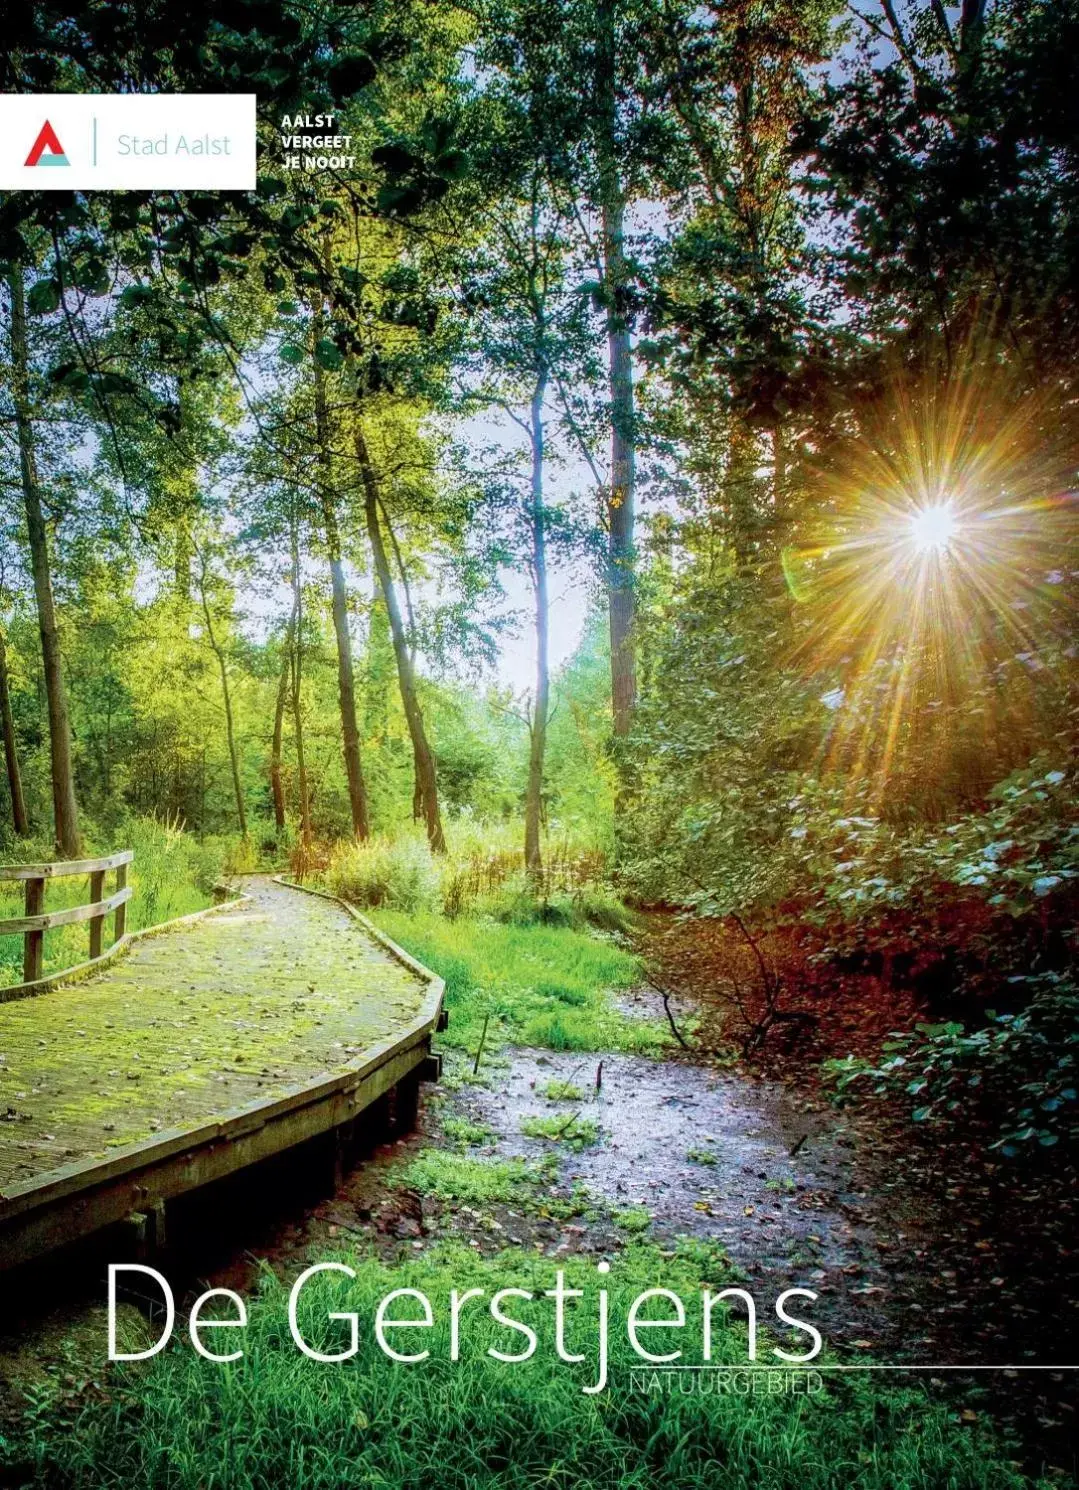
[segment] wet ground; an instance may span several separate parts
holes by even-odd
[[[204,1232],[214,1246],[164,1264],[174,1282],[248,1289],[266,1262],[286,1276],[344,1245],[375,1249],[388,1262],[452,1238],[489,1255],[513,1246],[555,1257],[569,1252],[613,1256],[639,1234],[671,1246],[686,1237],[712,1248],[725,1283],[743,1282],[765,1308],[786,1287],[809,1287],[819,1296],[809,1316],[845,1362],[932,1364],[917,1380],[954,1397],[957,1412],[990,1411],[1023,1435],[1034,1467],[1073,1466],[1077,1374],[1051,1368],[1078,1360],[1074,1297],[1060,1291],[1060,1252],[1071,1244],[1052,1213],[1037,1218],[1043,1256],[1027,1243],[1018,1248],[978,1202],[979,1176],[962,1173],[941,1192],[937,1172],[869,1113],[835,1109],[817,1091],[711,1061],[509,1048],[486,1058],[477,1081],[462,1054],[452,1051],[442,1086],[424,1088],[418,1130],[375,1148],[334,1189],[301,1196],[293,1181],[266,1184],[233,1203],[223,1198]],[[510,1202],[439,1193],[417,1181],[408,1164],[432,1149],[486,1165],[521,1159],[545,1184]],[[38,1374],[53,1354],[29,1323],[16,1341],[0,1342],[0,1389]],[[99,1345],[103,1310],[88,1303],[80,1313],[68,1307],[41,1324],[57,1340],[74,1324]],[[1024,1364],[1048,1363],[1040,1373],[948,1374],[947,1368],[970,1363]],[[645,990],[624,1000],[627,1014],[655,1018],[657,1001]]]
[[[860,1280],[842,1290],[848,1301],[840,1335],[875,1333],[869,1290],[882,1282],[873,1232],[859,1213],[866,1196],[856,1189],[846,1124],[811,1108],[777,1085],[702,1066],[607,1053],[601,1057],[515,1049],[508,1071],[494,1073],[489,1088],[464,1087],[457,1101],[469,1120],[490,1130],[496,1141],[488,1148],[501,1159],[559,1154],[558,1191],[567,1194],[579,1183],[616,1211],[644,1212],[657,1240],[691,1236],[719,1243],[741,1272],[770,1275],[777,1284],[835,1291],[835,1276]],[[522,1129],[536,1119],[555,1129],[552,1138],[529,1136]],[[552,1100],[544,1093],[569,1086],[581,1091],[581,1098]]]

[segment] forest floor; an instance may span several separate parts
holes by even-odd
[[[492,1259],[512,1248],[544,1256],[616,1256],[636,1236],[670,1248],[697,1244],[717,1285],[742,1285],[756,1297],[764,1325],[773,1299],[787,1287],[809,1287],[820,1296],[807,1313],[843,1361],[906,1364],[1070,1364],[1075,1361],[1074,1197],[1058,1176],[1022,1174],[971,1150],[926,1141],[895,1111],[875,1105],[836,1107],[817,1077],[822,1042],[845,1054],[825,1014],[806,1050],[778,1037],[752,1064],[671,1049],[661,1058],[628,1050],[584,1052],[506,1046],[484,1057],[477,1074],[464,1050],[450,1050],[442,1087],[425,1089],[417,1131],[379,1148],[331,1194],[282,1202],[280,1188],[256,1205],[214,1212],[211,1242],[166,1266],[179,1296],[185,1279],[249,1291],[266,1263],[286,1281],[311,1262],[352,1246],[396,1265],[450,1242]],[[998,1423],[1011,1455],[1056,1481],[1074,1474],[1075,1372],[964,1374],[944,1369],[916,1378],[964,1424]],[[81,1344],[73,1348],[71,1310],[46,1317],[0,1346],[0,1395],[14,1419],[17,1395],[29,1385],[69,1395],[72,1407],[101,1388],[100,1372],[85,1360],[102,1354],[103,1310],[87,1304],[75,1325]],[[706,1049],[732,1016],[717,982],[703,974],[674,1015]],[[653,1021],[664,1012],[655,993],[643,987],[619,996],[623,1017]],[[847,1036],[871,1042],[870,1021],[857,1018]]]

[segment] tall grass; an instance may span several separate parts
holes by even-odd
[[[199,841],[176,824],[149,818],[129,820],[112,844],[98,845],[87,851],[104,853],[130,847],[136,855],[127,876],[134,892],[127,911],[127,930],[139,930],[203,908],[212,903],[212,887],[221,874],[230,846],[222,839]],[[88,957],[88,925],[84,922],[45,933],[44,966],[46,973],[77,965]],[[46,887],[46,910],[55,910],[89,901],[88,876],[49,880]],[[23,940],[21,936],[0,937],[0,987],[15,983],[22,978]],[[0,919],[23,915],[23,883],[0,883]],[[56,857],[52,847],[43,843],[23,844],[7,862],[47,862]],[[112,875],[106,881],[106,895],[111,893]],[[111,920],[106,923],[106,935],[111,935]]]
[[[623,1324],[632,1298],[648,1287],[663,1286],[680,1294],[692,1322],[704,1274],[694,1258],[633,1243],[614,1260],[608,1280],[612,1319],[610,1389],[593,1397],[582,1392],[595,1378],[597,1275],[590,1259],[549,1259],[513,1252],[484,1262],[464,1247],[446,1247],[394,1267],[342,1253],[358,1276],[322,1275],[302,1291],[297,1321],[305,1339],[325,1351],[344,1349],[349,1334],[330,1311],[354,1311],[359,1317],[359,1352],[342,1364],[318,1364],[300,1353],[288,1333],[286,1287],[268,1270],[250,1304],[247,1330],[229,1332],[228,1350],[242,1344],[244,1359],[226,1366],[198,1358],[178,1325],[177,1342],[145,1365],[119,1367],[82,1411],[64,1411],[58,1382],[55,1401],[43,1400],[0,1453],[16,1470],[4,1482],[98,1490],[104,1484],[180,1490],[336,1490],[346,1486],[407,1490],[487,1490],[512,1485],[584,1490],[1018,1490],[1027,1483],[999,1446],[979,1426],[966,1426],[919,1387],[891,1386],[871,1377],[825,1376],[821,1394],[721,1390],[714,1376],[707,1393],[685,1390],[686,1377],[665,1379],[670,1391],[649,1391],[651,1372],[630,1350]],[[432,1303],[435,1324],[393,1344],[431,1355],[419,1364],[392,1363],[377,1349],[371,1323],[380,1298],[400,1286],[421,1288]],[[494,1324],[486,1306],[493,1292],[509,1285],[532,1291],[533,1301],[511,1300],[506,1308],[536,1330],[540,1345],[529,1362],[510,1364],[490,1358],[487,1349],[520,1352],[523,1337]],[[538,1295],[553,1285],[556,1264],[587,1297],[568,1312],[567,1344],[588,1359],[569,1366],[554,1353],[552,1304]],[[713,1359],[737,1366],[747,1361],[744,1329],[717,1317]],[[485,1291],[462,1312],[459,1361],[450,1360],[448,1292],[471,1287]],[[699,1338],[689,1328],[678,1341],[698,1360]]]
[[[606,883],[606,856],[592,843],[560,839],[546,844],[542,872],[526,875],[518,825],[501,823],[485,826],[467,818],[454,823],[449,830],[450,853],[433,856],[420,829],[407,828],[392,836],[378,836],[364,843],[350,842],[335,846],[312,858],[322,883],[334,893],[362,907],[437,912],[449,917],[486,915],[520,924],[542,921],[552,924],[581,925],[588,922],[614,929],[626,923],[625,911]],[[312,856],[306,855],[293,869],[310,867]]]

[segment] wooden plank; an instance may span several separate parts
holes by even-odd
[[[31,982],[41,977],[43,964],[43,930],[39,928],[44,904],[45,882],[43,878],[27,879],[25,890],[25,919],[30,923],[20,928],[24,934],[24,982]],[[0,922],[0,932],[8,923]],[[18,924],[12,921],[11,927],[14,931]]]
[[[103,948],[103,936],[104,914],[90,917],[89,957],[95,959],[101,956]],[[95,870],[90,875],[90,901],[95,904],[101,901],[104,891],[105,870]]]
[[[410,1075],[426,1056],[426,1045],[421,1043],[381,1064],[345,1089],[335,1084],[328,1091],[323,1083],[308,1090],[309,1100],[242,1128],[239,1116],[232,1124],[215,1123],[212,1138],[202,1131],[187,1135],[187,1144],[157,1158],[147,1151],[144,1164],[134,1173],[109,1175],[107,1164],[78,1191],[0,1222],[0,1271],[32,1259],[52,1249],[88,1235],[131,1214],[217,1180],[357,1118],[384,1093]]]
[[[47,913],[0,921],[0,935],[8,935],[40,932],[64,925],[75,924],[108,914],[131,898],[134,889],[126,886],[104,900]],[[44,888],[44,881],[29,881],[28,886],[36,884]],[[28,977],[24,981],[33,981]],[[40,976],[40,968],[36,975]]]
[[[82,1190],[95,1179],[135,1173],[152,1158],[161,1157],[198,1144],[216,1142],[234,1135],[233,1129],[248,1132],[324,1096],[355,1089],[368,1075],[396,1058],[416,1053],[417,1062],[427,1053],[432,1018],[420,1014],[396,1036],[387,1037],[352,1062],[328,1074],[300,1084],[280,1094],[223,1113],[193,1128],[168,1130],[150,1139],[116,1149],[108,1158],[83,1159],[15,1185],[0,1193],[0,1225],[15,1215],[50,1200]]]
[[[95,871],[114,869],[133,861],[134,850],[126,850],[98,858],[45,863],[0,866],[0,881],[14,881],[40,879],[61,878],[89,874]]]
[[[30,983],[21,983],[0,988],[0,1004],[17,1001],[51,991],[70,982],[81,980],[108,965],[127,950],[134,942],[195,924],[205,917],[232,910],[244,903],[247,897],[241,893],[240,897],[131,933],[125,933],[123,939],[112,946],[95,962],[87,961],[69,968],[60,970]]]
[[[195,1189],[346,1123],[351,1123],[395,1086],[436,1075],[430,1049],[431,1035],[439,1020],[445,983],[401,950],[353,909],[337,900],[374,938],[422,976],[427,986],[420,1009],[406,1025],[368,1049],[347,1066],[269,1098],[233,1110],[188,1130],[176,1129],[114,1152],[108,1159],[82,1160],[14,1186],[0,1194],[0,1272],[189,1190]],[[175,923],[213,913],[211,909]]]
[[[114,927],[114,941],[122,940],[126,933],[126,901],[120,900],[116,905]],[[127,868],[125,861],[116,867],[116,888],[118,892],[124,890],[127,886]]]

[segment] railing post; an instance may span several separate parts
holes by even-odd
[[[104,915],[92,917],[90,923],[90,935],[89,956],[92,961],[101,956],[103,948],[103,935]],[[101,870],[91,871],[89,878],[89,894],[91,903],[99,903],[104,897],[105,872]]]
[[[114,915],[114,942],[119,940],[125,935],[126,925],[126,902],[122,902],[116,909]],[[127,882],[127,864],[123,863],[116,867],[116,891],[126,888]]]
[[[43,968],[43,930],[35,929],[24,932],[24,959],[23,980],[26,984],[41,979]],[[45,889],[45,878],[34,878],[26,880],[25,895],[25,913],[28,918],[41,915],[44,909]]]

